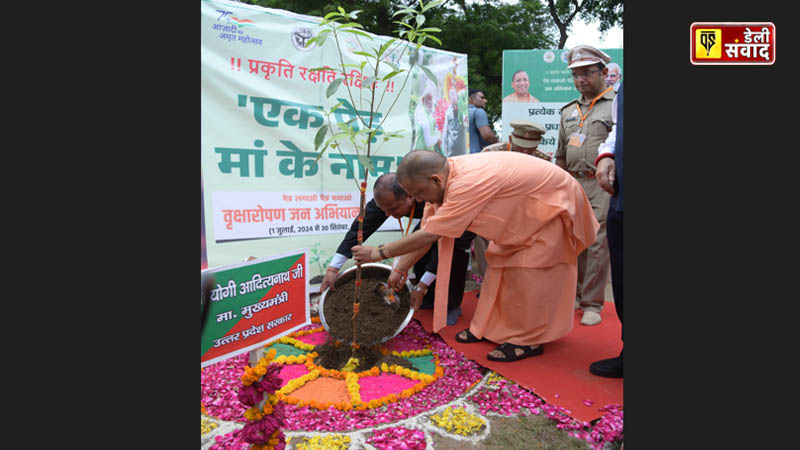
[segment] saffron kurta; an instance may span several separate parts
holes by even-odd
[[[439,235],[439,274],[448,274],[452,241],[467,229],[490,240],[486,253],[487,268],[478,305],[470,326],[473,335],[499,343],[509,342],[518,345],[534,345],[558,339],[571,331],[577,274],[577,256],[595,241],[599,226],[583,189],[569,173],[549,162],[517,152],[484,152],[448,158],[449,172],[442,205],[427,204],[421,229]],[[434,330],[439,331],[445,324],[447,293],[437,288],[434,315]]]

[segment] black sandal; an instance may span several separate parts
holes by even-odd
[[[473,343],[483,341],[483,339],[480,339],[475,336],[470,332],[469,328],[463,330],[455,335],[455,340],[462,343]],[[459,336],[462,332],[466,333],[466,337],[467,338],[463,339]]]
[[[503,343],[494,350],[500,350],[505,356],[505,358],[499,358],[487,353],[487,359],[491,361],[500,362],[514,362],[526,358],[536,356],[543,354],[543,346],[541,344],[534,348],[530,346],[520,346],[509,343]],[[521,354],[517,355],[516,350],[517,348],[525,351]]]

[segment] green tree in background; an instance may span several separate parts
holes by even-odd
[[[595,20],[599,22],[599,31],[602,33],[616,25],[622,25],[623,0],[547,0],[547,4],[550,15],[560,35],[558,46],[559,49],[563,49],[569,35],[568,32],[573,20],[578,16],[588,23],[594,22]]]
[[[495,0],[448,0],[441,7],[426,13],[426,26],[441,28],[441,45],[429,40],[424,45],[468,55],[468,82],[471,89],[479,88],[484,90],[488,102],[485,109],[492,124],[500,120],[502,103],[502,50],[519,49],[562,48],[573,19],[577,16],[588,22],[598,21],[601,33],[622,22],[622,0],[546,0],[520,0],[513,4]],[[346,10],[360,10],[358,20],[367,32],[390,37],[395,29],[392,17],[393,12],[418,4],[417,0],[247,0],[242,2],[270,8],[282,9],[297,13],[321,17],[342,7]],[[562,23],[563,29],[559,28],[556,23]]]

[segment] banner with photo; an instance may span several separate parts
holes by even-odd
[[[542,124],[547,130],[540,143],[539,150],[552,157],[557,148],[558,134],[560,123],[560,109],[567,103],[579,97],[580,93],[575,89],[566,58],[569,49],[536,49],[532,50],[503,50],[502,98],[502,134],[501,141],[506,141],[511,132],[510,122],[516,120],[528,120]],[[607,79],[607,83],[621,81],[623,62],[623,49],[613,49],[599,48],[610,56],[609,70],[620,74],[618,79]],[[517,93],[514,88],[514,78],[521,80],[528,79],[528,101],[513,101],[520,96],[525,96],[523,92]],[[524,86],[523,81],[516,86]]]
[[[224,0],[201,0],[201,131],[202,227],[205,255],[201,257],[201,267],[214,267],[240,262],[250,256],[264,257],[298,248],[310,248],[309,272],[312,283],[320,279],[326,266],[356,216],[359,205],[359,184],[368,172],[367,200],[372,198],[372,186],[379,175],[395,171],[403,156],[413,149],[428,148],[447,154],[467,153],[467,55],[423,47],[417,52],[398,41],[389,46],[384,59],[407,71],[413,61],[417,62],[406,81],[406,72],[382,82],[392,70],[390,64],[380,64],[375,93],[382,97],[374,119],[384,121],[372,142],[369,161],[345,140],[340,151],[330,148],[320,158],[315,151],[315,136],[324,124],[336,129],[337,124],[353,123],[358,130],[360,117],[369,120],[370,81],[375,74],[370,65],[358,68],[363,58],[358,53],[371,53],[394,37],[367,34],[373,38],[340,33],[343,63],[352,65],[342,72],[336,42],[331,36],[321,44],[304,45],[321,31],[320,18]],[[400,238],[401,223],[392,218],[368,242],[375,245]],[[330,97],[326,96],[328,86],[337,79],[344,80]],[[340,104],[327,119],[321,109],[331,107]],[[400,138],[383,139],[390,133],[400,133]],[[419,67],[423,64],[431,76]]]

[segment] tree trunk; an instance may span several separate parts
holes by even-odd
[[[554,0],[548,0],[548,5],[550,13],[560,33],[560,37],[558,49],[563,49],[568,38],[567,29],[577,14],[582,10],[585,5],[586,1],[580,3],[576,0],[572,0],[571,3],[575,6],[575,10],[570,13],[566,19],[562,21],[559,17],[555,5]]]
[[[563,49],[568,38],[567,29],[566,31],[566,26],[562,24],[562,25],[558,26],[560,33],[560,38],[559,43],[557,48],[559,49]]]

